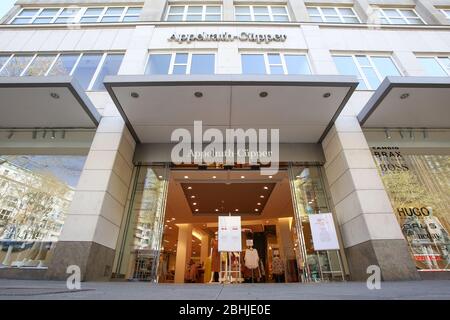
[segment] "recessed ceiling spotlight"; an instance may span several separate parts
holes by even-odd
[[[198,204],[195,202],[192,204],[195,206]]]
[[[235,209],[235,212],[238,212],[239,210],[240,209]]]
[[[272,179],[274,177],[270,175],[269,178],[270,179]]]
[[[266,186],[263,187],[265,188],[263,189],[268,190],[268,187]]]
[[[200,209],[195,209],[195,212],[198,212],[199,210]]]
[[[245,176],[241,176],[241,179],[245,179]]]
[[[184,179],[188,179],[189,177],[188,176],[184,176]]]
[[[167,228],[171,230],[173,228],[171,227]]]
[[[162,179],[164,177],[160,175],[159,178],[160,179]]]
[[[136,92],[131,92],[130,96],[133,98],[137,99],[138,97],[139,99],[139,94]]]
[[[194,96],[198,98],[199,98],[203,97],[203,93],[198,91],[194,93]]]
[[[60,99],[60,95],[56,93],[52,92],[51,94],[50,92],[50,96],[54,99]]]
[[[175,218],[171,218],[172,221],[175,221],[177,219]]]
[[[214,210],[217,212],[220,210],[216,209]]]
[[[402,95],[401,93],[400,99],[404,100],[405,99],[406,99],[411,95],[408,93],[403,93]]]
[[[323,95],[324,98],[328,98],[331,97],[331,93],[329,92],[325,93]]]
[[[259,96],[262,98],[266,98],[268,96],[268,92],[264,91],[260,92]]]
[[[260,198],[264,198],[264,195],[260,195]]]
[[[192,195],[191,198],[194,199],[195,197],[195,195]]]
[[[212,176],[213,180],[214,179],[218,178],[216,176]]]
[[[190,186],[186,189],[191,190],[193,188]]]
[[[259,206],[262,204],[259,202],[256,204]]]
[[[172,221],[170,220],[166,220],[166,222],[170,223]]]
[[[258,213],[259,209],[254,209],[256,213],[257,211]]]

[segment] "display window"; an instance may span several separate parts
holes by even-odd
[[[86,158],[85,156],[31,155],[0,155],[0,267],[47,267],[51,252],[59,238],[70,205]]]

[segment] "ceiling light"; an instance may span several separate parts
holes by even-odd
[[[136,92],[131,92],[131,94],[130,94],[132,98],[139,98],[139,94]]]
[[[54,99],[59,99],[60,98],[59,94],[53,92],[49,94],[51,95],[50,96]]]
[[[269,222],[269,220],[266,220],[266,224],[270,223]]]
[[[199,98],[203,97],[203,93],[198,91],[194,93],[194,96],[198,98]]]
[[[212,176],[213,180],[214,179],[218,178],[216,176]]]
[[[172,228],[173,227],[169,227],[170,231]]]
[[[241,176],[241,179],[245,179],[245,176]]]
[[[172,221],[175,221],[177,219],[175,218],[171,218]]]
[[[199,210],[200,209],[195,209],[195,212],[198,212]]]
[[[323,95],[324,98],[328,98],[331,97],[331,93],[329,92],[325,93]]]
[[[168,226],[169,225],[165,225],[166,229]]]
[[[160,176],[157,177],[160,179],[162,179],[164,177],[160,175]]]
[[[239,210],[240,209],[235,209],[235,212],[238,212]]]
[[[257,212],[260,210],[258,209],[253,209]]]
[[[386,127],[385,132],[386,139],[391,139],[391,136],[388,129]]]
[[[259,206],[262,204],[259,202],[256,204]]]
[[[195,195],[192,195],[191,197],[192,199],[195,198]]]
[[[268,96],[268,92],[264,91],[262,92],[260,92],[259,96],[262,98],[266,98]]]
[[[195,201],[193,204],[194,206],[198,204],[196,203]]]
[[[274,176],[269,176],[269,179],[272,179],[273,177]]]
[[[166,220],[166,222],[170,223],[172,221],[170,220]]]
[[[266,186],[263,187],[265,188],[263,189],[268,190],[268,187]]]
[[[264,195],[260,195],[260,198],[264,198]]]
[[[188,179],[189,177],[188,176],[184,176],[184,179]]]
[[[191,190],[193,188],[190,186],[186,189]]]
[[[403,93],[402,95],[401,93],[400,99],[404,100],[405,99],[406,99],[411,95],[408,93]]]
[[[216,209],[214,210],[217,212],[220,210]]]

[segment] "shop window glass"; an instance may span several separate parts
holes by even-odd
[[[14,55],[9,61],[3,68],[0,73],[0,76],[15,77],[19,77],[31,61],[33,57],[32,55]]]
[[[242,73],[245,74],[266,74],[266,70],[264,56],[263,54],[243,54],[241,55],[242,63]]]
[[[0,259],[4,267],[42,267],[48,267],[50,252],[54,247],[59,237],[79,179],[85,160],[85,156],[31,156],[27,155],[19,156],[2,155],[0,159],[0,187],[1,194],[0,201],[0,245],[3,249],[0,253]]]
[[[47,72],[54,61],[56,57],[56,55],[38,55],[27,69],[24,75],[27,76],[42,76],[46,75]]]
[[[168,74],[172,55],[170,54],[151,54],[149,58],[149,60],[145,74]]]
[[[190,74],[214,74],[215,64],[215,56],[212,54],[193,54],[192,57]]]
[[[76,63],[79,58],[79,54],[61,54],[57,59],[55,63],[49,73],[50,76],[65,75],[69,75],[73,69]]]
[[[74,78],[77,80],[84,90],[88,90],[93,77],[95,73],[103,55],[101,54],[84,54],[81,58],[73,74]]]
[[[105,59],[104,63],[101,67],[99,74],[98,74],[94,83],[91,90],[96,91],[105,91],[106,89],[103,83],[104,78],[109,75],[116,75],[118,72],[122,62],[124,55],[122,54],[108,54]]]
[[[396,218],[409,245],[410,252],[419,271],[450,271],[450,156],[434,154],[412,154],[396,146],[372,147],[372,153],[377,165],[379,172],[392,204]]]

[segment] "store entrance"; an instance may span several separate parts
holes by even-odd
[[[224,168],[172,167],[162,166],[137,166],[129,213],[124,222],[124,232],[115,266],[116,274],[129,280],[148,281],[163,283],[264,283],[315,282],[327,280],[340,280],[344,279],[342,261],[339,251],[315,251],[308,217],[312,214],[330,212],[322,180],[321,168],[314,166],[297,166],[291,165],[281,168],[274,176],[262,175],[259,169],[245,168]],[[227,253],[218,251],[218,229],[220,216],[231,216],[240,217],[240,251]]]

